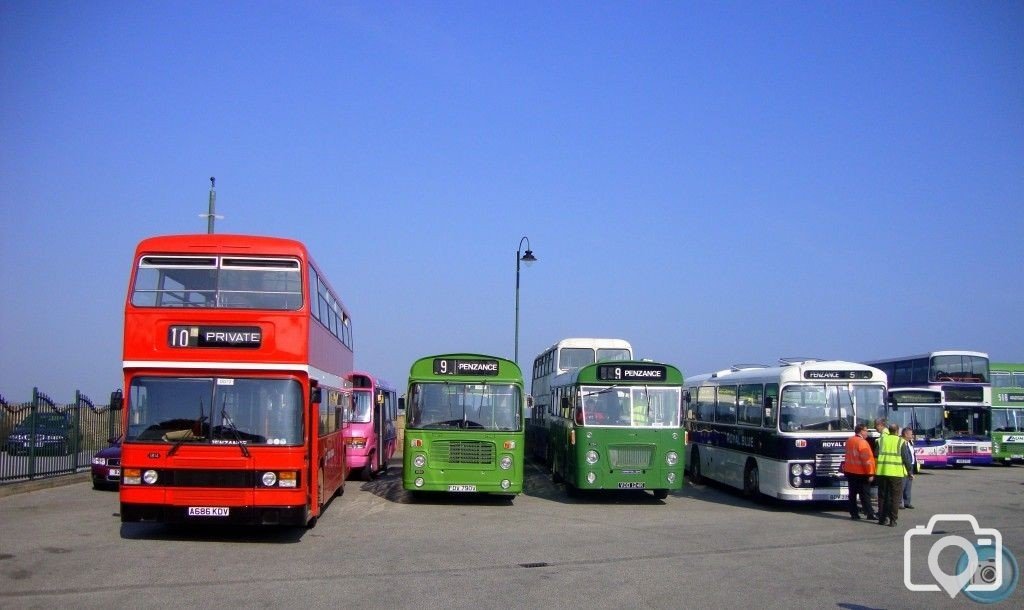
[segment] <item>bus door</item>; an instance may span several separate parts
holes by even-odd
[[[373,433],[376,438],[376,449],[373,453],[374,464],[372,466],[374,472],[380,472],[386,462],[386,449],[387,445],[386,424],[388,417],[385,408],[385,395],[383,391],[376,390],[373,411]]]

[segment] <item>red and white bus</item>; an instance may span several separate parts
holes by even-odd
[[[136,249],[126,303],[123,356],[125,397],[120,512],[122,521],[313,525],[329,499],[342,491],[348,473],[343,438],[346,411],[352,407],[351,384],[347,377],[353,367],[352,326],[349,314],[301,242],[282,238],[216,234],[159,236],[143,240]]]
[[[395,424],[398,408],[396,390],[387,382],[364,372],[352,372],[347,377],[351,383],[353,395],[353,406],[344,433],[349,471],[368,481],[387,470],[388,463],[396,451],[397,433]]]

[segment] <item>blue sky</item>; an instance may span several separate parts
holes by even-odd
[[[612,336],[630,339],[639,355],[677,364],[688,374],[791,356],[869,359],[956,348],[987,351],[996,360],[1024,361],[1024,245],[1024,2],[676,2],[298,2],[0,2],[0,205],[3,216],[0,393],[11,402],[29,399],[33,385],[66,403],[78,388],[100,402],[120,384],[123,303],[134,245],[151,234],[204,232],[209,176],[217,176],[217,232],[281,235],[305,240],[353,315],[357,365],[403,384],[414,358],[438,352],[471,351],[511,356],[514,346],[515,251],[525,234],[539,262],[521,273],[520,362],[528,371],[534,355],[564,336]]]

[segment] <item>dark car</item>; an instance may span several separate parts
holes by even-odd
[[[110,445],[98,451],[92,459],[91,474],[94,489],[118,489],[121,476],[121,438],[110,439]]]
[[[72,450],[73,425],[66,415],[59,413],[44,413],[40,412],[29,415],[11,431],[4,446],[5,450],[10,454],[29,453],[34,450],[35,454],[55,454],[68,455]]]

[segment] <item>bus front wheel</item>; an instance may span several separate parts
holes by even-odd
[[[668,489],[653,489],[653,494],[656,499],[663,500],[667,498],[668,494]]]
[[[361,475],[361,479],[365,481],[370,481],[374,478],[376,473],[373,466],[373,463],[376,458],[376,454],[370,454],[365,465],[362,470]]]

